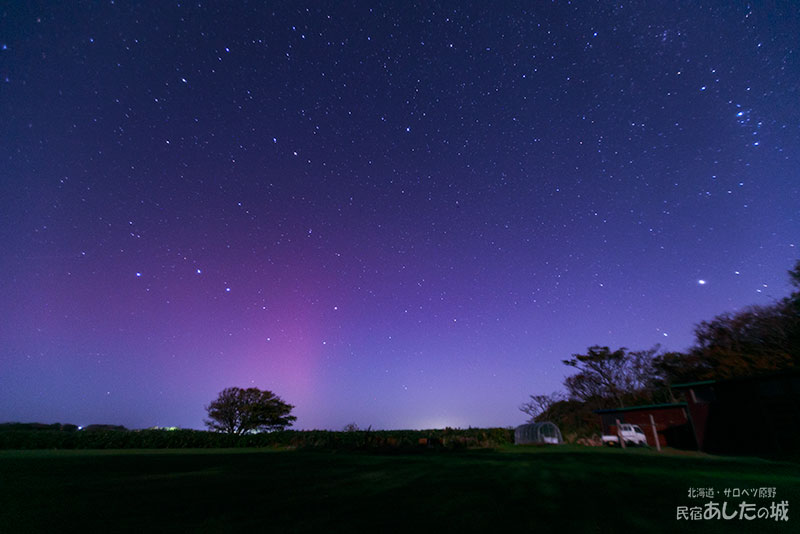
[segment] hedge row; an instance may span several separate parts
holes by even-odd
[[[439,430],[363,431],[345,432],[323,431],[299,431],[289,430],[278,432],[251,434],[241,436],[194,430],[151,430],[129,431],[114,430],[69,432],[52,430],[10,430],[0,431],[0,449],[158,449],[264,447],[329,449],[388,449],[433,448],[453,449],[470,448],[488,448],[513,443],[513,429],[500,428],[478,429],[448,429]]]

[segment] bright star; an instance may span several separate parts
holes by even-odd
[[[700,285],[704,285],[706,284],[706,280],[702,279],[701,279],[696,282]]]

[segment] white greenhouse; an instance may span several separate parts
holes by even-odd
[[[553,422],[537,422],[518,426],[515,430],[515,444],[558,444],[563,443],[563,438],[559,429]]]

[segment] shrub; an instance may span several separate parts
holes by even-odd
[[[363,430],[344,432],[317,430],[303,431],[291,430],[237,435],[186,429],[171,430],[153,429],[133,431],[100,429],[92,431],[55,430],[50,428],[35,430],[21,426],[5,426],[0,429],[0,449],[159,449],[261,447],[343,450],[416,450],[422,448],[457,450],[472,448],[490,448],[513,443],[513,429],[504,428],[466,429],[400,430],[381,431]]]

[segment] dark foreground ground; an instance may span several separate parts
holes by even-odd
[[[318,532],[484,532],[488,533],[521,532],[800,532],[800,464],[753,459],[708,457],[699,455],[557,447],[520,449],[511,447],[493,451],[396,453],[269,451],[263,449],[79,451],[0,451],[0,532]],[[727,502],[727,513],[738,510],[742,501],[768,508],[772,502],[788,501],[788,522],[763,519],[676,520],[677,506],[704,506],[710,499],[688,497],[691,488],[714,488],[714,502]],[[775,487],[775,498],[724,496],[725,489],[750,490]]]

